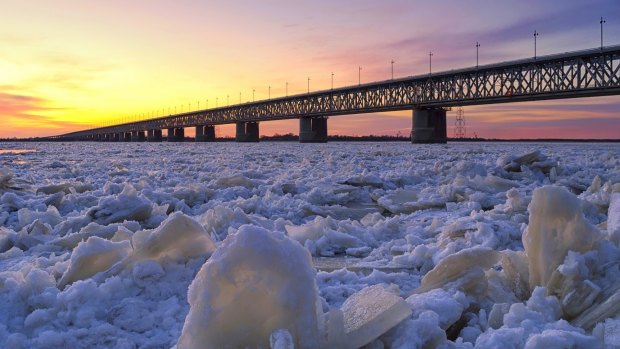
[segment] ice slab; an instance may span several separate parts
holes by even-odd
[[[436,288],[440,288],[452,282],[460,281],[458,286],[465,291],[470,291],[474,293],[478,293],[478,287],[482,287],[486,290],[486,285],[480,284],[486,281],[484,274],[484,270],[490,268],[497,263],[500,255],[498,251],[485,247],[474,247],[462,250],[443,259],[430,271],[425,275],[421,282],[421,286],[413,292],[418,294],[426,292]]]
[[[129,241],[118,242],[114,242],[94,236],[87,240],[78,244],[72,253],[69,266],[58,283],[58,287],[62,289],[66,286],[78,280],[82,280],[104,271],[127,256],[132,249]]]
[[[615,316],[620,312],[620,283],[617,283],[604,292],[604,293],[598,301],[589,308],[584,311],[571,322],[574,325],[588,330],[594,327],[598,323]]]
[[[346,348],[359,348],[369,343],[411,315],[412,311],[404,300],[400,297],[387,290],[381,285],[374,285],[363,289],[350,296],[343,304],[341,308],[344,320],[345,341]]]
[[[620,192],[613,192],[610,198],[610,202],[608,210],[607,227],[608,234],[611,240],[618,245],[620,244]]]
[[[269,347],[270,336],[275,330],[286,329],[293,337],[295,348],[319,348],[322,338],[323,316],[315,279],[316,275],[308,250],[295,241],[280,233],[271,232],[256,226],[242,225],[236,234],[229,235],[200,270],[189,288],[188,299],[190,306],[178,344],[178,349],[230,347],[234,348],[257,347]]]
[[[529,224],[523,235],[522,239],[528,259],[529,279],[529,285],[531,289],[537,286],[546,286],[550,280],[552,274],[563,261],[569,251],[585,252],[591,250],[594,244],[600,238],[600,231],[588,221],[581,210],[581,201],[575,196],[562,187],[550,186],[545,186],[534,190],[531,202],[528,207],[530,218]]]
[[[132,238],[132,243],[134,247],[133,260],[152,259],[160,259],[165,257],[180,261],[185,261],[189,259],[204,255],[209,255],[215,251],[215,245],[204,227],[194,220],[181,212],[175,212],[168,217],[159,227],[152,231],[144,231],[134,234]]]

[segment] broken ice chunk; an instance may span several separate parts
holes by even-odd
[[[465,249],[446,257],[442,260],[430,271],[423,278],[420,287],[413,292],[417,294],[426,292],[436,288],[440,288],[448,284],[459,280],[464,291],[472,291],[477,294],[475,287],[482,286],[486,289],[486,285],[479,285],[478,281],[485,281],[484,270],[492,267],[499,260],[499,252],[486,247],[472,247],[474,248]]]
[[[141,195],[139,196],[135,188],[130,184],[126,184],[122,192],[117,197],[107,197],[100,199],[98,205],[89,209],[86,215],[93,218],[97,223],[105,225],[118,222],[122,222],[126,220],[144,221],[150,217],[152,209],[152,204],[148,199]]]
[[[179,261],[183,261],[203,255],[210,255],[215,249],[215,245],[202,225],[181,212],[175,212],[168,217],[159,227],[152,231],[144,231],[134,234],[132,238],[132,243],[135,250],[132,257],[134,260],[151,259],[160,259],[166,257]]]
[[[350,296],[343,304],[341,308],[343,314],[346,343],[343,344],[348,348],[359,348],[369,343],[411,315],[412,311],[404,300],[400,297],[387,290],[381,285],[374,285],[363,289]]]
[[[504,275],[515,296],[522,300],[529,298],[530,294],[529,279],[529,274],[527,257],[523,251],[516,251],[506,250],[501,252],[501,264]]]
[[[611,241],[613,241],[616,245],[620,244],[620,192],[613,192],[610,198],[610,202],[608,210],[607,227],[608,235]]]
[[[488,317],[488,324],[490,328],[496,329],[500,328],[503,324],[503,319],[505,314],[509,313],[511,304],[509,303],[494,303]]]
[[[308,251],[295,241],[280,233],[270,232],[263,228],[243,224],[236,233],[228,236],[201,269],[189,288],[188,299],[190,306],[178,344],[178,349],[197,348],[222,348],[269,347],[270,336],[276,329],[286,329],[292,336],[296,348],[318,348],[321,341],[323,322],[323,316],[316,283],[316,271],[312,266],[311,257]]]
[[[588,330],[598,323],[612,317],[616,316],[620,311],[620,283],[617,283],[605,292],[606,296],[603,296],[601,301],[599,301],[583,312],[571,322],[574,325]]]
[[[277,329],[271,334],[270,339],[270,349],[294,349],[293,339],[290,333],[285,329]]]
[[[585,280],[585,281],[578,283],[574,289],[569,290],[566,295],[562,299],[562,306],[564,313],[570,317],[576,316],[582,313],[586,309],[591,306],[602,290],[589,280]]]
[[[127,256],[131,250],[130,241],[114,242],[94,236],[83,242],[79,243],[72,253],[69,266],[58,283],[58,287],[62,289],[67,285],[79,280],[83,280],[108,269],[114,264]]]
[[[529,285],[531,289],[537,286],[546,286],[550,280],[551,275],[564,260],[569,250],[582,252],[589,251],[600,236],[599,230],[587,220],[581,210],[581,200],[561,187],[545,186],[534,190],[531,203],[528,207],[530,222],[524,233],[522,238],[529,265]]]

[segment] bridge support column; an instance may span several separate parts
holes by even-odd
[[[146,139],[144,131],[132,131],[131,134],[131,141],[134,142],[144,142]]]
[[[167,141],[170,142],[183,142],[184,140],[184,128],[168,128],[168,134]]]
[[[299,139],[300,143],[327,143],[327,117],[301,117],[299,120],[300,126],[299,135]]]
[[[152,129],[147,131],[147,141],[150,142],[161,142],[162,140],[162,130],[156,129]]]
[[[447,143],[446,111],[441,108],[413,108],[411,139],[412,143]]]
[[[236,142],[259,142],[259,126],[258,122],[236,122]]]
[[[215,126],[213,125],[198,125],[200,126],[196,126],[196,142],[211,142],[215,141]]]
[[[204,125],[198,125],[196,126],[195,127],[195,141],[198,142],[203,142],[204,140]]]
[[[203,138],[205,142],[214,142],[216,138],[215,131],[215,126],[213,125],[205,125],[204,128]]]
[[[123,141],[126,142],[131,142],[132,134],[131,132],[124,132]]]

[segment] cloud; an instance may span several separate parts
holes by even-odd
[[[64,111],[68,109],[61,108],[49,107],[49,101],[41,97],[10,93],[0,92],[0,115],[5,126],[0,131],[0,137],[13,137],[32,136],[34,130],[41,132],[49,132],[50,129],[58,131],[74,128],[81,125],[80,123],[58,120],[53,117],[46,114],[56,111]]]

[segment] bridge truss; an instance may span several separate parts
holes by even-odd
[[[58,136],[52,138],[77,138],[91,135],[204,125],[226,124],[226,123],[275,120],[305,117],[328,116],[402,110],[424,107],[446,107],[484,104],[614,95],[620,94],[620,46],[608,47],[539,57],[476,67],[383,81],[229,106],[196,111],[129,123],[80,131]]]

